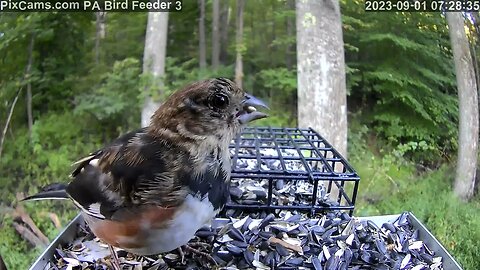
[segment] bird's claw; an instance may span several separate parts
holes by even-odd
[[[185,255],[182,249],[182,247],[181,247],[177,248],[177,249],[181,259],[181,264],[184,265],[185,263]]]
[[[111,260],[110,260],[113,270],[120,270],[122,269],[120,265],[119,259],[116,252],[112,246],[110,245],[108,245],[109,249],[111,253]]]
[[[200,251],[194,247],[201,247],[206,248],[211,246],[205,243],[195,242],[193,243],[189,243],[183,246],[185,250],[198,255],[204,257],[208,260],[212,262],[215,266],[219,266],[218,265],[214,258],[209,254],[205,252],[201,251]],[[182,262],[184,258],[185,257],[182,257]]]

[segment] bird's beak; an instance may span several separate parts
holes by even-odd
[[[246,124],[252,121],[263,118],[268,117],[268,115],[259,111],[257,111],[257,107],[261,107],[266,109],[270,108],[261,100],[251,95],[247,94],[246,93],[245,98],[242,102],[242,106],[243,104],[242,110],[237,113],[237,118],[241,124]]]

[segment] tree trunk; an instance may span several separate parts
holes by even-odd
[[[149,12],[146,33],[143,63],[143,70],[144,74],[150,74],[158,85],[159,89],[162,89],[163,84],[161,80],[165,72],[166,44],[167,46],[168,18],[168,12]],[[152,89],[144,89],[147,91],[147,95],[144,101],[141,117],[141,123],[142,127],[149,125],[151,117],[160,104],[159,101],[154,100],[150,92]]]
[[[95,47],[95,62],[98,66],[99,63],[100,53],[100,41],[105,38],[106,32],[106,12],[95,12],[96,20],[96,26]]]
[[[454,60],[459,100],[459,146],[454,191],[457,196],[464,200],[468,200],[473,196],[476,174],[479,124],[477,88],[471,55],[470,54],[468,41],[464,27],[464,20],[461,12],[447,12],[446,16],[449,28]]]
[[[199,18],[199,66],[201,70],[205,70],[207,65],[206,60],[206,49],[205,28],[205,0],[199,0],[200,17]]]
[[[276,39],[276,20],[272,20],[270,23],[271,27],[271,36],[267,43],[264,44],[272,44]],[[268,59],[272,59],[273,55],[275,55],[276,46],[271,46],[268,51]],[[275,5],[271,5],[271,13],[275,15],[276,7]],[[268,38],[268,37],[266,34],[265,36]]]
[[[6,120],[5,125],[2,132],[2,136],[0,138],[0,158],[2,153],[6,135],[14,110],[15,107],[22,89],[21,87],[17,92],[17,93],[14,99],[10,108],[9,113]]]
[[[295,43],[293,42],[287,46],[286,51],[286,66],[288,70],[292,70],[294,67],[296,59],[295,54]],[[288,105],[292,113],[290,117],[289,116],[289,121],[294,121],[298,119],[297,115],[297,95],[295,92],[290,94],[291,96]],[[295,30],[295,17],[290,15],[287,19],[287,36],[292,37],[296,35]],[[295,0],[287,0],[287,9],[290,11],[295,11]]]
[[[324,137],[343,155],[347,155],[347,121],[345,67],[340,9],[338,0],[309,1],[296,0],[297,55],[298,87],[298,121],[300,127],[312,127]]]
[[[26,67],[25,76],[25,77],[27,81],[27,90],[26,97],[28,129],[29,138],[31,138],[31,135],[33,123],[32,105],[32,101],[31,78],[31,72],[33,60],[33,51],[35,39],[35,34],[32,34],[31,37],[28,49],[28,62]]]
[[[293,56],[294,52],[294,44],[288,44],[286,48],[286,55],[285,53],[286,59],[286,65],[287,69],[291,70],[294,64],[295,60]],[[287,37],[291,37],[295,35],[295,18],[293,17],[288,17],[287,20]],[[295,0],[287,0],[287,6],[288,10],[294,10],[295,8]]]
[[[475,30],[475,34],[476,38],[474,40],[470,45],[471,45],[471,54],[473,59],[475,74],[477,86],[477,94],[478,96],[480,78],[480,74],[479,65],[477,57],[477,49],[476,49],[479,43],[480,33],[480,14],[477,12],[472,12],[471,15],[473,16],[474,20],[475,23],[473,25]]]
[[[243,66],[242,55],[244,51],[243,38],[243,16],[244,4],[245,4],[244,0],[237,0],[237,7],[236,30],[236,54],[235,77],[235,81],[237,85],[241,88],[243,87]]]
[[[343,40],[340,9],[338,0],[324,0],[320,1],[308,0],[296,0],[297,71],[298,89],[297,93],[298,123],[299,127],[304,128],[311,127],[324,137],[338,152],[346,158],[347,152],[347,121],[346,98],[346,84]],[[330,197],[334,200],[340,199],[336,184],[331,183]],[[340,173],[343,169],[341,164],[337,164],[333,170]]]
[[[230,1],[229,0],[225,0],[221,2],[220,25],[220,61],[222,64],[227,65],[228,61],[228,33],[230,17],[229,14],[230,5]]]
[[[220,4],[219,0],[213,0],[212,4],[213,8],[212,19],[212,67],[215,71],[219,66],[220,52],[220,39],[219,22],[220,8]]]
[[[0,254],[0,270],[7,270],[7,268],[5,262],[4,262],[2,257],[1,256]]]

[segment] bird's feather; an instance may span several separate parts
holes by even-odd
[[[69,199],[69,197],[66,191],[63,189],[64,190],[60,190],[44,191],[40,192],[34,195],[29,196],[21,200],[24,201],[42,200],[61,199]]]

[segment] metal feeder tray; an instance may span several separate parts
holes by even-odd
[[[333,210],[346,210],[353,214],[360,178],[356,172],[334,147],[313,129],[258,127],[248,127],[229,145],[232,156],[232,183],[242,179],[249,179],[257,181],[268,181],[265,200],[252,205],[240,202],[230,202],[226,205],[226,209],[238,209],[256,212],[264,210],[271,212],[275,210],[283,210],[298,211],[312,214]],[[308,183],[313,190],[304,202],[299,203],[295,201],[289,204],[281,204],[273,200],[275,192],[280,182],[285,183]],[[332,191],[332,185],[338,189],[338,197],[329,196],[330,202],[319,196],[322,190],[328,196]]]
[[[60,245],[72,242],[76,236],[79,226],[84,226],[84,220],[83,218],[79,213],[66,227],[51,243],[33,264],[29,270],[45,270],[50,269],[53,264],[52,259],[56,248]],[[411,224],[414,228],[419,230],[419,239],[426,243],[433,252],[437,255],[442,257],[444,270],[463,270],[460,266],[442,245],[412,213],[409,213]],[[358,218],[361,220],[372,220],[377,226],[381,226],[384,222],[390,222],[398,218],[400,214],[394,215],[372,216]],[[212,226],[214,227],[228,223],[230,219],[218,218],[212,221]]]
[[[231,142],[230,149],[232,161],[232,171],[231,178],[232,186],[239,182],[247,180],[254,184],[259,183],[266,183],[264,197],[254,203],[245,203],[241,200],[230,200],[225,207],[224,211],[232,210],[251,213],[262,212],[273,212],[281,210],[288,210],[294,212],[301,212],[313,215],[317,213],[337,210],[353,212],[360,178],[350,164],[325,139],[312,129],[259,127],[248,127]],[[84,224],[82,216],[77,216],[49,246],[33,265],[31,269],[46,269],[57,246],[62,243],[67,243],[73,240],[79,224]],[[301,201],[295,200],[296,193],[290,197],[290,203],[281,202],[278,200],[280,183],[287,185],[302,185],[308,187],[308,192],[303,193]],[[338,190],[337,196],[328,196],[334,189]],[[227,219],[214,219],[214,222],[225,222]],[[224,217],[230,216],[222,212],[217,216]]]

